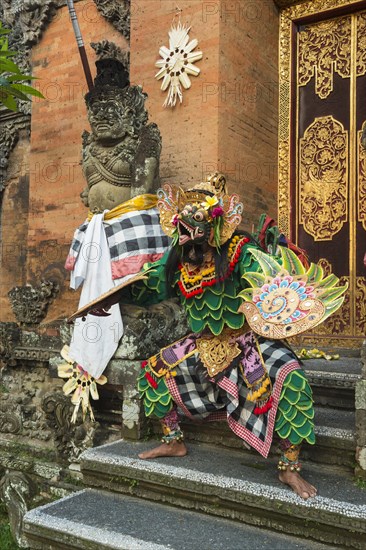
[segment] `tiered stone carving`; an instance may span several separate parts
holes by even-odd
[[[4,189],[7,181],[7,177],[8,161],[10,154],[15,145],[18,140],[19,136],[18,130],[11,124],[5,124],[0,130],[0,194]]]
[[[97,8],[104,17],[113,24],[115,28],[123,34],[128,41],[130,37],[130,0],[93,0]]]
[[[17,320],[21,326],[34,326],[38,324],[46,317],[48,308],[50,304],[54,299],[58,292],[59,288],[56,282],[50,281],[43,281],[37,286],[28,285],[24,286],[14,287],[8,294],[13,312]]]
[[[68,396],[66,396],[61,392],[49,392],[43,397],[42,404],[42,408],[45,414],[47,424],[51,430],[55,445],[56,452],[59,459],[70,462],[77,462],[82,452],[88,448],[95,446],[95,440],[98,436],[100,431],[100,427],[98,422],[90,422],[88,419],[79,425],[71,424],[71,419],[73,407]]]

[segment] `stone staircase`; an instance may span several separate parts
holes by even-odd
[[[234,550],[268,548],[322,549],[327,548],[366,548],[366,489],[354,480],[355,450],[355,419],[354,392],[356,382],[361,378],[361,358],[354,356],[335,361],[311,360],[304,362],[313,388],[316,405],[317,431],[317,447],[304,446],[302,455],[304,459],[304,477],[318,487],[319,497],[305,502],[277,481],[275,450],[266,461],[256,453],[245,449],[224,424],[207,424],[183,422],[189,453],[186,457],[157,459],[153,461],[142,461],[137,458],[138,453],[154,445],[154,441],[119,441],[83,452],[80,465],[86,489],[27,513],[24,519],[24,531],[32,549],[119,549]]]

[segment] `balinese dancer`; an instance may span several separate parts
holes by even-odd
[[[192,333],[162,350],[143,364],[138,383],[146,414],[160,419],[163,433],[161,445],[138,456],[144,460],[164,456],[184,456],[187,452],[178,418],[178,407],[188,418],[212,420],[225,419],[233,432],[267,458],[275,431],[279,435],[282,452],[278,465],[280,481],[288,485],[303,499],[316,496],[316,489],[300,476],[300,447],[303,442],[315,443],[312,392],[295,354],[282,339],[300,333],[320,323],[342,304],[345,287],[336,287],[338,280],[333,274],[324,280],[321,268],[313,264],[305,267],[294,252],[285,246],[274,247],[272,255],[265,253],[251,236],[235,231],[241,220],[242,205],[236,195],[228,196],[223,176],[217,175],[187,191],[175,190],[168,186],[158,192],[161,223],[164,230],[173,240],[171,250],[147,272],[148,278],[135,284],[131,290],[140,305],[162,300],[172,294],[178,295],[187,316]]]

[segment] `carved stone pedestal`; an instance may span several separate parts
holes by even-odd
[[[122,437],[130,439],[139,439],[145,435],[147,430],[147,424],[138,393],[136,380],[141,368],[141,362],[155,354],[162,348],[177,340],[189,332],[185,317],[177,301],[172,299],[162,303],[145,308],[134,306],[121,306],[125,327],[125,331],[118,348],[113,358],[110,362],[105,372],[109,384],[116,388],[120,388],[122,399]]]
[[[366,480],[366,341],[365,339],[361,352],[362,368],[361,373],[362,379],[356,383],[355,399],[356,417],[356,466],[355,471],[356,477]]]

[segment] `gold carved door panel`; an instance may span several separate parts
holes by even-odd
[[[332,271],[350,286],[343,307],[322,325],[303,337],[305,342],[321,345],[359,346],[366,335],[366,284],[364,258],[366,250],[366,150],[362,144],[362,129],[366,121],[366,9],[338,16],[334,10],[327,14],[319,10],[318,18],[313,3],[310,23],[308,18],[309,2],[294,10],[285,10],[287,17],[281,16],[280,105],[279,222],[282,230],[291,235],[292,239],[309,252],[311,260],[321,264],[325,273]]]

